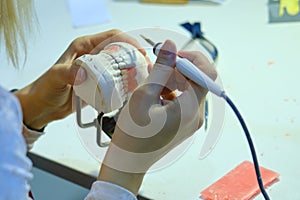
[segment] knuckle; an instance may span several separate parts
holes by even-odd
[[[76,38],[72,41],[71,46],[76,46],[81,43],[82,39],[83,41],[85,36],[81,36],[81,37]]]
[[[212,69],[209,75],[211,79],[212,78],[214,80],[216,80],[218,76],[218,74],[216,70],[211,66]]]
[[[79,37],[73,40],[71,44],[71,48],[72,48],[77,52],[81,52],[87,49],[92,49],[93,46],[88,36],[83,36]]]
[[[198,64],[203,70],[211,79],[216,80],[218,74],[213,65],[205,55],[199,51],[192,51],[192,52],[194,55],[194,60],[191,60],[195,63],[199,63]]]
[[[108,34],[112,36],[117,35],[121,33],[122,33],[122,31],[118,29],[112,29],[108,31]]]

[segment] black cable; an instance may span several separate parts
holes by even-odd
[[[263,183],[259,167],[258,161],[253,143],[248,129],[245,123],[243,118],[236,107],[232,101],[228,96],[224,95],[224,98],[226,101],[230,106],[236,115],[244,131],[250,148],[252,157],[253,159],[256,175],[260,190],[266,200],[270,200],[270,199],[263,185]]]

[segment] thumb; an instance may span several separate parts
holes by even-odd
[[[166,40],[166,41],[163,45],[160,50],[156,61],[150,73],[145,82],[145,86],[146,86],[148,91],[151,91],[152,96],[153,100],[157,100],[160,96],[162,91],[165,87],[170,77],[174,71],[174,67],[176,62],[176,46],[172,41],[168,40]]]
[[[51,71],[55,74],[52,76],[55,81],[61,85],[69,85],[67,84],[74,85],[78,85],[82,83],[86,78],[87,77],[86,72],[78,63],[74,62],[72,65],[68,64],[58,64],[53,67],[52,67]]]

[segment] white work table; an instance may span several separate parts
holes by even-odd
[[[168,29],[183,35],[191,35],[178,24],[185,22],[201,22],[205,36],[215,44],[219,51],[219,58],[217,64],[217,69],[224,88],[240,110],[250,130],[256,149],[260,165],[280,173],[279,181],[269,187],[267,191],[270,197],[275,200],[284,199],[295,200],[300,198],[300,162],[299,158],[300,146],[300,94],[299,89],[300,81],[299,77],[300,71],[300,22],[268,24],[268,12],[267,1],[256,0],[250,1],[227,0],[221,5],[194,3],[179,6],[175,5],[166,5],[144,4],[134,1],[106,1],[112,20],[106,23],[82,28],[73,28],[66,1],[56,0],[36,1],[37,14],[39,21],[39,26],[30,41],[27,61],[24,67],[19,71],[5,65],[1,66],[1,84],[9,89],[22,87],[38,77],[53,64],[74,38],[83,35],[96,33],[115,28],[130,32],[134,30],[152,27]],[[216,181],[244,160],[252,160],[247,142],[239,123],[230,108],[226,106],[225,118],[222,122],[221,135],[215,148],[205,159],[199,159],[200,150],[206,134],[203,128],[198,131],[192,139],[192,143],[180,157],[170,164],[158,170],[153,171],[146,175],[140,194],[151,199],[160,200],[196,200],[202,190]],[[86,175],[91,180],[97,176],[100,164],[87,150],[81,141],[74,114],[65,119],[51,123],[46,128],[47,134],[38,140],[31,152],[33,157],[67,167],[60,172],[46,168],[54,165],[43,163],[43,169],[47,170],[77,183],[87,186],[90,182],[80,183]],[[95,129],[90,128],[91,135],[95,134]],[[263,199],[260,194],[254,199]]]

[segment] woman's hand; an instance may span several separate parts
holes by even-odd
[[[136,40],[118,30],[112,30],[97,34],[80,37],[74,40],[63,54],[51,68],[35,81],[26,87],[14,93],[18,97],[22,107],[24,123],[30,128],[39,130],[53,120],[61,119],[72,113],[73,95],[72,85],[82,83],[86,77],[85,71],[78,66],[72,64],[76,58],[84,54],[95,54],[102,50],[106,45],[112,42],[126,42],[131,44],[138,48],[143,55],[146,54]]]
[[[194,134],[201,126],[203,122],[203,106],[207,90],[184,77],[174,69],[176,58],[176,46],[170,41],[166,41],[149,76],[144,83],[135,90],[127,103],[120,113],[112,140],[102,166],[98,179],[115,183],[124,187],[136,194],[143,179],[144,173],[156,162],[175,147],[186,139]],[[180,56],[188,59],[214,80],[217,76],[216,72],[209,62],[206,57],[199,52],[179,52]],[[175,97],[169,95],[175,89],[179,90],[181,94]],[[161,99],[162,95],[169,97],[166,99]]]

